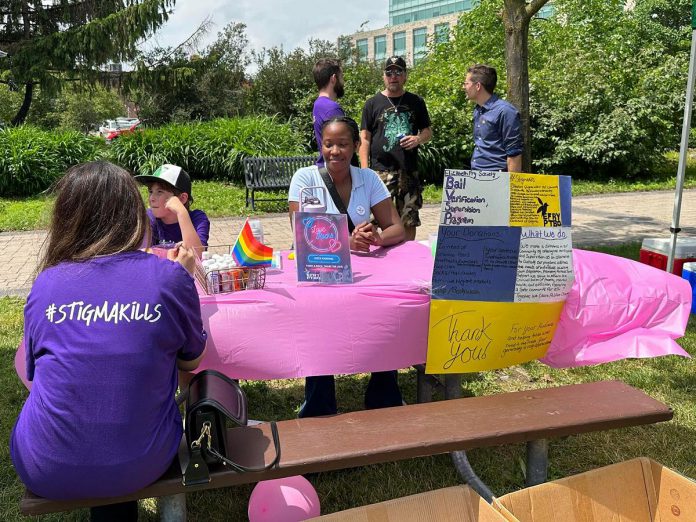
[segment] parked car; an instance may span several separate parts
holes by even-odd
[[[108,131],[105,136],[107,143],[111,143],[115,139],[124,134],[130,133],[135,131],[140,126],[142,122],[139,120],[135,119],[135,121],[127,126],[120,126],[114,129]]]
[[[108,139],[108,135],[116,131],[123,130],[129,130],[132,126],[141,122],[138,118],[133,118],[117,117],[119,118],[106,120],[99,128],[99,134],[104,137]]]

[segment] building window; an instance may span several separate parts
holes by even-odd
[[[356,41],[356,45],[358,52],[358,58],[361,59],[366,59],[368,54],[368,40],[366,39],[361,39]]]
[[[450,14],[468,11],[474,8],[480,4],[480,0],[408,0],[404,1],[396,0],[390,0],[389,5],[389,13],[390,25],[395,25],[429,19],[435,17]]]
[[[386,36],[384,35],[374,36],[374,57],[375,61],[385,60],[386,56]]]
[[[397,32],[393,34],[393,55],[402,56],[406,56],[406,33],[402,31],[403,32]]]
[[[425,27],[413,29],[413,51],[414,63],[418,63],[427,53],[427,30]]]
[[[442,23],[440,24],[436,24],[434,30],[435,28],[435,43],[438,44],[446,42],[449,40],[449,23]]]

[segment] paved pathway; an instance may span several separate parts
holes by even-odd
[[[671,223],[674,201],[674,192],[660,191],[578,197],[573,199],[573,243],[578,247],[639,241],[646,237],[669,237],[669,227]],[[41,247],[45,238],[45,231],[32,231],[0,234],[0,295],[26,296],[29,290]],[[269,214],[261,217],[266,243],[275,248],[287,249],[292,244],[288,214]],[[210,245],[231,244],[236,238],[244,218],[230,218],[212,219]],[[683,235],[696,236],[696,190],[684,191],[680,223]],[[421,212],[422,226],[417,229],[417,240],[427,239],[430,232],[436,232],[440,206],[428,205]]]

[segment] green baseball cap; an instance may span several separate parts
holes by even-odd
[[[135,179],[144,184],[153,182],[166,183],[183,193],[187,193],[191,202],[193,199],[191,192],[191,180],[187,172],[180,167],[172,164],[163,164],[156,171],[149,175],[141,175],[135,176]]]

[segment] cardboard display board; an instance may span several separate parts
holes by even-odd
[[[443,186],[443,197],[434,269],[426,373],[463,373],[500,368],[543,357],[552,339],[564,302],[573,282],[571,222],[571,182],[568,176],[447,170]]]
[[[349,237],[347,219],[346,214],[338,214],[295,212],[294,216],[295,248],[298,282],[307,282],[328,284],[353,283],[351,266]]]

